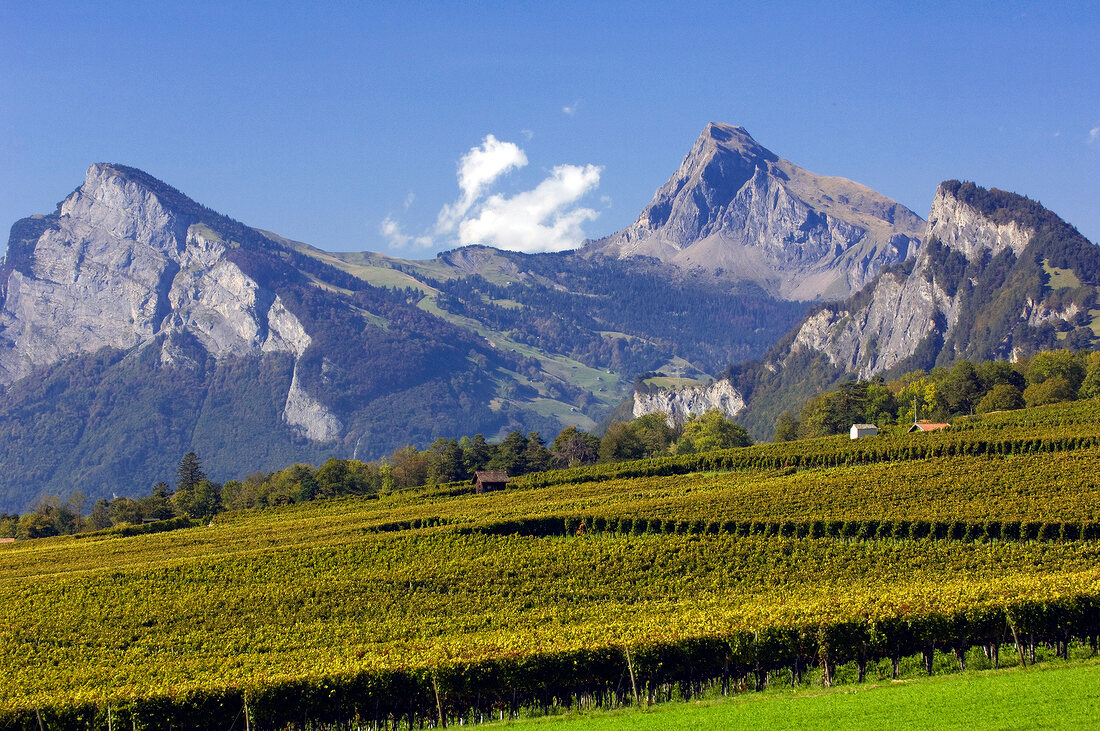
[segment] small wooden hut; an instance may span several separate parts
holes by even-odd
[[[950,427],[950,424],[946,423],[936,423],[928,421],[917,421],[909,428],[907,433],[922,432],[928,432],[943,429]]]
[[[473,481],[475,485],[475,492],[479,494],[490,491],[497,490],[503,490],[509,481],[509,477],[505,471],[476,471]]]

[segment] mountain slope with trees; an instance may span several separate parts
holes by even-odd
[[[637,372],[666,367],[698,376],[718,370],[730,357],[756,357],[801,316],[804,306],[768,297],[757,288],[688,273],[659,262],[590,261],[575,255],[520,255],[472,246],[419,263],[372,255],[334,255],[242,224],[205,207],[139,169],[98,163],[55,213],[16,222],[0,272],[0,466],[0,509],[23,511],[43,496],[81,492],[89,498],[144,494],[187,450],[201,453],[212,478],[221,481],[251,470],[269,471],[294,462],[318,464],[329,458],[375,459],[402,447],[478,432],[500,439],[512,431],[555,434],[571,424],[589,432],[624,398]]]
[[[743,394],[748,407],[740,416],[757,439],[769,438],[782,412],[797,412],[804,400],[850,378],[898,378],[911,371],[948,367],[961,360],[1021,360],[1042,350],[1068,348],[1073,351],[1095,347],[1100,331],[1100,249],[1043,206],[1021,195],[949,180],[939,186],[931,210],[928,237],[916,258],[886,270],[861,292],[842,302],[818,305],[761,360],[732,365],[723,375]]]
[[[0,510],[24,510],[42,497],[81,491],[90,498],[144,494],[187,450],[201,452],[213,480],[333,457],[368,460],[473,432],[500,440],[511,432],[554,434],[571,425],[591,433],[620,412],[638,374],[660,372],[705,383],[722,369],[749,406],[739,417],[757,440],[769,437],[778,416],[851,375],[888,377],[957,360],[1012,357],[1060,345],[1083,347],[1096,337],[1099,263],[1095,247],[1050,212],[1023,197],[952,181],[939,187],[924,244],[881,248],[891,220],[903,218],[910,233],[924,225],[872,195],[796,169],[757,145],[743,130],[711,124],[684,165],[684,182],[704,187],[709,212],[733,205],[737,176],[780,180],[804,219],[867,224],[828,272],[866,245],[875,251],[857,280],[919,248],[919,255],[887,269],[860,293],[841,303],[819,305],[803,320],[807,305],[739,273],[593,245],[577,253],[526,255],[468,246],[425,261],[407,261],[368,252],[333,254],[247,226],[215,212],[139,169],[98,163],[54,213],[16,222],[0,272]],[[736,217],[729,210],[709,223],[727,232]],[[821,242],[787,240],[806,255]],[[765,240],[785,241],[775,229],[760,230]]]

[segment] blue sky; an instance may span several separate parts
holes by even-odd
[[[925,217],[937,182],[953,177],[1023,193],[1044,203],[1097,242],[1100,236],[1100,2],[869,3],[230,3],[64,3],[11,1],[0,4],[0,227],[32,213],[45,213],[80,183],[89,163],[109,160],[142,168],[209,206],[247,223],[331,250],[374,250],[422,258],[476,236],[519,248],[559,248],[582,236],[605,236],[632,222],[710,120],[743,125],[762,145],[816,173],[848,177],[895,198]]]

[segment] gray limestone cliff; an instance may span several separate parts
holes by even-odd
[[[1021,196],[950,181],[938,187],[931,207],[927,240],[911,267],[886,272],[864,292],[846,302],[825,306],[809,316],[798,329],[790,349],[824,353],[835,367],[864,378],[899,367],[924,348],[924,362],[915,365],[945,364],[959,357],[1009,357],[1021,338],[1051,337],[1035,329],[1047,322],[1064,330],[1073,327],[1092,301],[1086,286],[1061,295],[1054,301],[1043,266],[1051,256],[1065,256],[1065,246],[1072,245],[1081,256],[1070,256],[1072,267],[1095,257],[1096,247],[1054,216]]]
[[[1012,360],[1041,350],[1095,348],[1100,342],[1100,248],[1040,203],[1014,193],[949,179],[938,186],[931,205],[927,233],[915,257],[886,269],[861,291],[844,301],[818,305],[761,360],[732,364],[723,376],[747,403],[738,417],[756,439],[769,439],[782,412],[797,412],[809,399],[854,376],[866,379],[879,375],[891,379],[911,371],[953,366],[956,361]]]
[[[662,389],[650,392],[635,391],[632,416],[636,418],[653,413],[664,413],[670,426],[680,426],[693,416],[701,414],[711,409],[716,409],[728,417],[735,417],[745,409],[745,401],[741,393],[727,381],[721,380],[705,386],[695,386],[673,389]]]
[[[617,257],[650,256],[690,269],[700,269],[734,279],[753,281],[774,296],[792,300],[842,299],[861,289],[883,269],[914,255],[925,232],[925,222],[912,211],[864,186],[842,178],[814,175],[760,146],[742,127],[709,123],[679,168],[632,225],[617,234],[588,244],[582,253]]]
[[[228,255],[233,246],[207,225],[204,210],[175,190],[135,169],[98,163],[89,168],[83,185],[61,203],[56,214],[17,226],[0,272],[0,384],[7,385],[40,368],[76,354],[94,352],[106,346],[124,351],[140,347],[160,347],[160,360],[167,367],[195,362],[178,345],[180,335],[191,335],[213,359],[267,353],[289,353],[297,360],[310,344],[310,336],[277,295],[247,275]],[[300,387],[296,366],[282,418],[309,439],[324,440],[336,438],[342,429],[338,419]],[[17,230],[30,232],[17,237]]]

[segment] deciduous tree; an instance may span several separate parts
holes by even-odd
[[[744,427],[728,419],[717,409],[710,409],[700,415],[696,415],[684,425],[682,436],[676,445],[677,453],[682,454],[748,446],[752,445],[752,440]]]
[[[595,463],[599,456],[600,439],[594,435],[580,430],[575,426],[569,426],[562,430],[554,440],[551,449],[554,459],[554,463],[559,467],[572,467]]]

